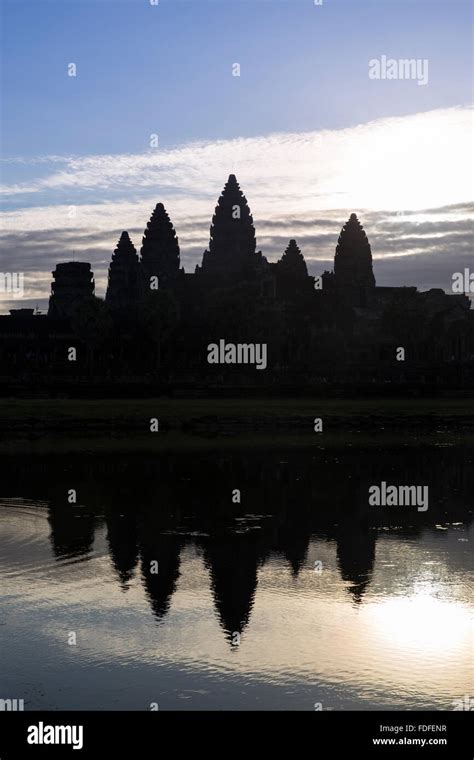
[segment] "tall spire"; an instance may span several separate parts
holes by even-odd
[[[246,199],[241,190],[234,174],[230,174],[228,180],[218,201],[212,221],[210,236],[209,250],[204,253],[202,268],[203,272],[230,274],[246,269],[262,261],[261,254],[256,254],[256,240],[253,219]]]
[[[282,257],[278,262],[278,267],[281,272],[292,276],[303,277],[307,277],[308,273],[306,263],[303,255],[295,240],[291,239]]]
[[[110,306],[112,310],[125,312],[134,308],[137,296],[138,274],[139,265],[137,252],[131,240],[127,231],[123,231],[113,255],[109,269],[108,286],[106,296],[106,301]]]
[[[366,234],[355,213],[353,212],[341,231],[336,249],[334,266],[335,282],[338,287],[375,287],[375,280],[373,272],[371,248]]]
[[[141,267],[145,288],[149,287],[150,278],[154,276],[158,277],[160,287],[171,285],[179,273],[180,263],[180,250],[177,235],[163,204],[157,203],[143,236],[141,252]]]

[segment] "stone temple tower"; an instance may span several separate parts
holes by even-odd
[[[307,266],[303,255],[295,240],[291,239],[283,255],[278,263],[278,268],[287,275],[296,278],[303,278],[308,276]]]
[[[138,295],[138,276],[139,264],[137,252],[127,232],[123,231],[113,254],[109,270],[108,286],[106,296],[106,300],[112,311],[127,314],[134,310]]]
[[[66,319],[70,318],[77,304],[81,301],[93,296],[95,288],[94,278],[90,263],[78,262],[74,261],[57,264],[53,276],[53,281],[51,285],[51,294],[49,302],[48,316],[60,319]]]
[[[144,293],[150,288],[150,281],[151,277],[157,277],[160,289],[173,287],[179,275],[180,269],[180,251],[178,239],[173,225],[162,203],[158,203],[155,208],[145,230],[142,242],[140,267],[141,273],[141,288]]]
[[[256,252],[256,239],[253,219],[246,199],[240,188],[235,175],[231,173],[218,201],[211,224],[209,249],[205,251],[201,267],[197,267],[196,272],[221,278],[250,275],[258,268],[267,263],[262,254]]]
[[[375,280],[373,269],[371,248],[366,234],[355,213],[353,212],[341,231],[336,249],[334,267],[334,284],[338,291],[343,294],[354,306],[366,306],[375,285]]]
[[[303,292],[308,293],[312,292],[314,288],[314,278],[309,276],[305,259],[299,247],[294,239],[291,239],[284,253],[276,265],[277,285],[277,295],[284,298],[299,298]]]

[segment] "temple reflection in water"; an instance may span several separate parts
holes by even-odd
[[[57,561],[85,561],[93,555],[96,530],[105,528],[107,550],[119,584],[125,594],[137,580],[144,587],[153,615],[159,624],[167,614],[180,577],[180,564],[183,551],[191,548],[199,554],[207,571],[216,615],[230,643],[234,634],[243,633],[250,619],[256,595],[259,572],[271,557],[279,556],[287,562],[293,580],[308,563],[308,548],[314,536],[335,548],[338,571],[354,604],[362,604],[376,563],[376,543],[380,530],[389,527],[400,536],[415,537],[428,527],[448,521],[469,522],[466,495],[473,492],[474,472],[468,448],[430,448],[419,450],[408,448],[332,451],[316,449],[298,451],[210,453],[100,455],[23,457],[5,468],[2,496],[47,503],[51,547]],[[383,479],[396,483],[423,483],[430,487],[430,508],[426,514],[412,509],[368,507],[368,486]],[[241,504],[232,503],[232,491],[241,485]],[[66,496],[72,487],[77,491],[77,504],[69,504]],[[158,562],[158,574],[152,571],[153,562]]]

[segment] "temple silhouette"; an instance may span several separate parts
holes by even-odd
[[[173,389],[266,388],[278,389],[307,388],[329,385],[411,385],[472,388],[474,376],[474,316],[467,294],[448,294],[439,288],[420,293],[416,287],[379,287],[375,281],[370,240],[354,212],[342,227],[335,251],[333,270],[312,277],[296,240],[291,239],[278,262],[269,262],[258,248],[252,214],[235,176],[231,174],[218,200],[210,230],[210,242],[193,274],[185,272],[180,262],[180,248],[176,232],[162,202],[157,204],[144,232],[139,256],[127,231],[122,232],[110,262],[105,300],[97,298],[91,264],[75,261],[56,264],[47,315],[34,314],[32,309],[11,310],[10,316],[0,317],[0,355],[3,367],[4,389],[11,389],[10,377],[32,386],[45,384],[73,386],[85,379],[110,384],[140,382],[142,391],[148,382]],[[253,364],[208,363],[208,346],[221,340],[234,344],[266,344],[268,363],[264,372],[256,372]],[[75,361],[67,361],[70,346],[77,349]]]

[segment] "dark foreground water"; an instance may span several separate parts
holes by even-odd
[[[133,453],[3,457],[0,499],[0,698],[25,699],[25,709],[149,709],[153,702],[161,709],[316,709],[454,709],[457,701],[473,695],[472,620],[474,577],[471,516],[474,494],[473,454],[467,447],[384,447],[364,449],[225,452]],[[423,513],[412,507],[369,507],[368,487],[381,483],[429,485],[429,509]],[[77,504],[67,502],[69,489],[77,490]],[[241,504],[232,502],[236,490],[241,490]]]

